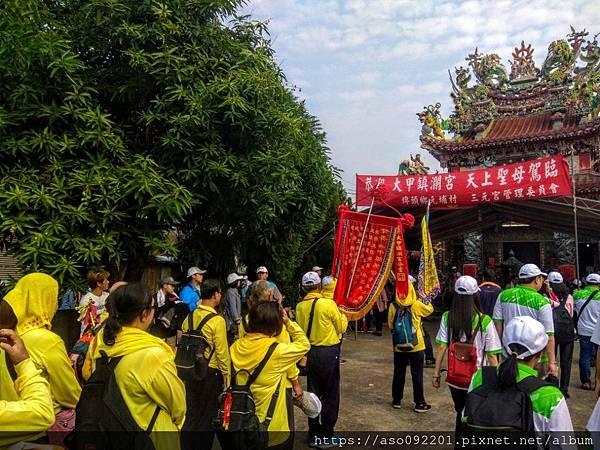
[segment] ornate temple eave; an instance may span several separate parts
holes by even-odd
[[[421,147],[431,152],[433,156],[438,159],[445,154],[454,154],[466,151],[481,151],[495,148],[528,145],[538,145],[541,143],[548,143],[555,142],[559,144],[580,140],[593,138],[600,133],[600,117],[590,122],[572,127],[560,128],[546,131],[542,134],[523,135],[516,132],[511,135],[511,133],[505,133],[502,137],[487,139],[471,139],[464,141],[444,140],[428,135],[420,135]]]

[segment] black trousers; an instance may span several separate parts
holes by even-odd
[[[460,389],[450,386],[449,387],[454,404],[454,408],[456,412],[455,429],[455,449],[460,448],[461,437],[463,436],[464,432],[464,427],[462,421],[462,413],[464,409],[468,393],[467,389]]]
[[[555,344],[555,352],[556,356],[560,355],[560,390],[565,393],[567,393],[569,388],[571,372],[571,368],[573,356],[574,345],[574,341],[566,343]]]
[[[212,448],[215,433],[213,425],[213,420],[217,417],[219,406],[218,398],[223,390],[223,377],[219,369],[209,368],[206,378],[201,382],[196,383],[192,382],[186,383],[186,401],[187,409],[185,422],[182,428],[181,439],[181,450],[211,450]]]
[[[314,419],[308,419],[309,431],[309,437],[332,437],[339,412],[340,390],[340,360],[339,362],[340,348],[339,344],[334,346],[313,346],[308,353],[308,361],[307,390],[317,395],[321,401],[322,407],[320,416]]]
[[[427,330],[423,327],[423,334],[425,346],[425,359],[429,361],[434,360],[435,360],[431,338]]]
[[[400,404],[403,396],[407,365],[410,365],[411,374],[413,386],[413,398],[416,405],[425,404],[423,379],[424,361],[424,351],[418,351],[416,352],[394,352],[394,369],[392,387],[393,404]]]

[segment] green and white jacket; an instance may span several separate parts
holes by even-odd
[[[584,336],[592,336],[596,324],[600,318],[600,290],[592,286],[588,286],[574,292],[573,296],[577,313],[579,314],[581,309],[589,297],[595,292],[594,296],[578,319],[578,334]]]
[[[533,318],[543,324],[548,335],[554,335],[554,326],[552,310],[549,300],[533,289],[519,285],[513,288],[501,292],[494,308],[493,317],[494,321],[503,321],[505,325],[513,318],[519,316],[528,316]]]
[[[530,393],[530,398],[532,403],[534,428],[536,432],[572,432],[573,428],[569,412],[565,398],[559,389],[554,386],[544,386]],[[538,376],[537,371],[523,364],[518,363],[518,368],[517,381],[520,381],[529,376]],[[482,384],[482,372],[480,368],[473,376],[469,390],[469,392],[478,387]],[[463,423],[467,420],[463,412]]]

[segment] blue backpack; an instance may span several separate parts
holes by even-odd
[[[417,340],[416,331],[413,326],[412,319],[411,308],[397,305],[394,305],[396,309],[394,318],[392,334],[394,349],[396,351],[412,351],[417,344]]]

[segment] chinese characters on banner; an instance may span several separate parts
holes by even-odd
[[[367,223],[368,214],[353,212],[344,204],[338,208],[339,219],[336,236],[332,274],[337,278],[337,282],[334,299],[350,320],[357,320],[366,315],[381,293],[388,279],[389,272],[393,271],[396,281],[396,291],[401,298],[406,297],[408,290],[408,272],[407,257],[403,235],[404,227],[411,228],[415,219],[409,215],[398,218],[371,215]]]
[[[563,156],[553,156],[509,165],[474,170],[431,175],[385,176],[357,175],[356,184],[357,206],[369,206],[371,202],[371,191],[376,188],[382,188],[386,193],[385,201],[394,207],[425,206],[430,203],[432,208],[463,207],[492,202],[503,202],[571,195],[572,189],[568,164]],[[376,198],[375,205],[382,202]]]

